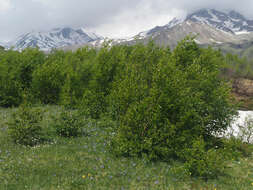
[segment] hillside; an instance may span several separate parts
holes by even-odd
[[[196,37],[196,42],[200,45],[204,47],[209,45],[220,49],[225,53],[233,53],[237,54],[242,57],[253,58],[251,52],[252,52],[253,36],[253,21],[247,19],[239,13],[234,11],[227,12],[223,12],[212,9],[202,9],[190,14],[184,19],[179,19],[175,18],[166,25],[162,26],[158,26],[151,29],[147,31],[141,32],[133,38],[119,41],[118,43],[122,43],[133,44],[137,42],[142,42],[146,43],[150,40],[154,40],[156,44],[164,46],[169,46],[173,49],[177,44],[178,41],[182,40],[185,36],[190,35]],[[117,44],[117,41],[113,42]]]
[[[11,42],[9,46],[12,47],[17,50],[22,50],[29,47],[34,48],[38,47],[41,50],[46,51],[50,51],[50,50],[62,47],[76,45],[82,45],[100,39],[104,38],[92,32],[86,31],[84,28],[74,29],[70,27],[64,27],[62,28],[57,28],[47,31],[35,31],[24,34],[18,37],[18,38]]]

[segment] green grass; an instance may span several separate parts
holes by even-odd
[[[15,109],[0,109],[0,190],[51,190],[59,189],[61,190],[80,189],[153,189],[157,190],[161,189],[177,190],[197,189],[220,190],[248,190],[253,189],[253,156],[247,158],[243,158],[238,161],[232,161],[227,164],[226,174],[218,179],[206,181],[199,179],[192,178],[186,175],[182,164],[177,162],[171,163],[156,162],[152,163],[148,162],[144,159],[119,157],[115,157],[110,153],[109,140],[113,133],[112,128],[96,121],[87,123],[84,129],[89,135],[71,139],[52,136],[53,140],[49,143],[31,148],[13,144],[9,139],[7,135],[7,127],[6,123]],[[48,131],[50,130],[50,116],[59,114],[59,107],[51,106],[45,106],[45,118],[42,123],[43,127]]]

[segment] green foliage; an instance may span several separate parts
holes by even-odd
[[[21,82],[17,79],[17,74],[18,74],[17,70],[19,63],[19,53],[12,51],[8,51],[1,54],[0,55],[0,106],[4,107],[8,107],[17,106],[22,102],[22,86]]]
[[[16,111],[16,108],[10,109],[0,108],[0,180],[1,178],[0,189],[59,189],[63,190],[78,189],[130,189],[135,190],[139,189],[162,190],[166,189],[177,190],[208,190],[215,190],[230,190],[234,189],[241,190],[248,190],[252,189],[252,181],[253,171],[252,169],[253,157],[241,158],[237,160],[226,162],[226,167],[225,174],[216,179],[206,181],[201,178],[191,177],[188,176],[183,163],[177,161],[173,161],[168,163],[159,161],[155,162],[147,163],[145,159],[137,158],[115,157],[109,150],[108,137],[114,136],[110,128],[106,126],[106,122],[102,126],[98,123],[101,120],[92,120],[87,128],[89,136],[83,136],[79,138],[60,138],[53,136],[55,140],[45,145],[37,146],[31,149],[23,146],[16,146],[11,142],[6,139],[7,134],[5,122],[11,117],[11,113]],[[58,115],[61,108],[58,106],[43,106],[41,109],[46,110],[42,124],[43,130],[47,128],[51,120],[51,115]]]
[[[43,136],[42,129],[40,122],[42,121],[43,115],[41,110],[32,108],[26,105],[21,105],[18,109],[18,111],[13,114],[11,120],[8,124],[8,132],[10,137],[16,144],[20,144],[28,146],[34,146],[40,143],[45,140]]]
[[[27,49],[22,52],[12,51],[14,50],[5,51],[0,54],[0,106],[8,107],[21,105],[22,101],[22,97],[23,91],[29,92],[32,96],[31,88],[32,74],[36,67],[40,66],[45,60],[45,54],[36,49]]]
[[[224,156],[226,154],[220,149],[221,150],[213,148],[207,150],[203,138],[199,138],[201,139],[195,141],[192,146],[191,148],[188,148],[184,150],[185,167],[188,171],[190,175],[196,177],[200,176],[206,180],[212,178],[217,178],[220,174],[224,174],[226,163],[225,165],[226,160]]]
[[[175,136],[175,126],[168,119],[160,117],[162,111],[159,105],[156,105],[150,97],[141,102],[137,104],[130,107],[124,117],[122,117],[118,131],[112,142],[112,151],[118,155],[133,156],[144,156],[151,160],[168,160],[173,158],[174,154],[173,146],[177,146],[174,136]]]
[[[115,121],[111,119],[112,118],[106,115],[103,116],[100,116],[102,117],[98,120],[96,120],[96,125],[101,128],[109,128],[113,130],[115,130],[116,127],[117,129],[117,122],[115,122]]]
[[[98,53],[95,58],[95,62],[92,69],[93,78],[89,81],[88,88],[84,91],[83,95],[82,102],[83,109],[87,115],[93,118],[99,118],[101,114],[105,113],[108,107],[108,103],[107,99],[111,92],[113,83],[114,82],[118,81],[119,77],[121,74],[122,68],[126,64],[127,48],[126,46],[115,46],[109,49],[109,46],[104,46]]]
[[[235,137],[231,137],[228,139],[224,139],[223,142],[223,148],[225,152],[226,152],[230,159],[232,158],[233,159],[237,160],[241,157],[247,157],[251,156],[252,152],[252,149],[250,149],[250,144],[243,142],[242,140]]]
[[[64,60],[62,67],[64,75],[64,84],[61,89],[60,95],[60,99],[59,103],[62,105],[72,108],[77,108],[82,99],[83,95],[83,94],[88,87],[89,83],[89,82],[93,76],[92,67],[93,67],[93,63],[90,56],[94,54],[93,49],[84,48],[79,50],[75,53],[68,52],[65,57]]]
[[[35,96],[38,99],[43,103],[46,104],[55,104],[59,101],[60,91],[61,93],[61,88],[64,83],[64,76],[63,71],[61,65],[62,64],[60,60],[57,60],[53,62],[47,62],[40,67],[39,67],[35,70],[33,74],[32,85],[32,89]]]
[[[54,116],[52,125],[55,129],[56,130],[56,134],[63,137],[76,137],[82,134],[83,130],[84,121],[83,116],[80,115],[78,111],[63,110],[60,115],[59,118],[55,117]]]
[[[211,145],[212,135],[219,133],[223,133],[226,129],[232,118],[235,113],[234,108],[230,102],[230,87],[219,77],[220,69],[224,64],[222,55],[218,52],[211,49],[200,49],[192,39],[187,38],[179,44],[171,54],[165,49],[157,48],[151,44],[146,47],[140,47],[137,52],[147,52],[142,54],[133,53],[134,59],[130,68],[128,66],[124,75],[116,88],[112,93],[114,102],[111,106],[115,109],[113,113],[120,124],[117,133],[112,142],[113,151],[118,155],[137,156],[145,156],[152,160],[169,160],[173,158],[177,158],[185,160],[183,155],[186,150],[193,148],[195,143],[199,136],[203,136],[205,142]],[[216,156],[210,147],[210,150],[202,150],[213,159]],[[199,170],[209,163],[208,157],[203,166],[200,162]],[[200,173],[196,172],[196,175],[206,176],[209,173]],[[210,164],[210,170],[216,167]],[[210,177],[213,177],[210,172]]]
[[[105,110],[104,103],[105,105],[104,95],[101,91],[101,93],[97,93],[93,91],[89,90],[86,90],[83,95],[83,97],[81,103],[79,107],[80,110],[82,110],[82,113],[94,119],[95,119],[99,118],[101,113],[105,112]]]
[[[47,55],[36,49],[28,49],[22,52],[11,51],[0,51],[0,106],[10,107],[20,105],[24,100],[21,94],[27,94],[30,102],[61,105],[72,110],[78,109],[86,118],[101,119],[100,127],[113,129],[112,142],[112,151],[117,155],[145,157],[151,160],[161,160],[168,161],[172,159],[178,159],[185,162],[189,171],[195,175],[214,177],[215,170],[222,170],[211,163],[220,156],[214,149],[216,142],[214,135],[223,134],[235,113],[230,101],[230,88],[228,83],[222,78],[222,74],[231,78],[251,76],[251,64],[246,60],[231,55],[223,56],[220,51],[216,51],[210,48],[202,49],[196,44],[192,38],[187,37],[171,52],[169,48],[159,47],[150,41],[147,45],[139,44],[131,46],[124,45],[110,46],[106,44],[98,50],[87,47],[80,49],[75,52],[54,51]],[[79,136],[83,125],[81,115],[65,110],[58,118],[54,120],[56,132],[61,136]],[[200,150],[199,156],[195,157],[188,151],[197,152],[198,146]],[[198,161],[205,152],[208,157],[203,157],[204,161]],[[207,173],[200,171],[205,167],[209,168]],[[200,142],[199,137],[204,137]],[[187,152],[187,158],[183,155]]]
[[[127,57],[126,64],[122,67],[119,75],[116,76],[118,77],[113,83],[113,87],[110,96],[108,97],[109,105],[109,109],[111,114],[114,119],[118,119],[126,113],[130,105],[144,99],[149,93],[152,83],[154,73],[158,64],[162,60],[167,60],[170,54],[169,49],[164,49],[157,47],[154,43],[150,42],[146,47],[142,44],[138,44],[127,50]]]
[[[68,108],[74,107],[77,103],[78,102],[76,97],[75,95],[75,91],[73,91],[73,86],[71,85],[73,80],[71,80],[70,76],[68,73],[64,84],[61,90],[60,97],[60,104],[66,107],[70,107]]]
[[[0,106],[2,107],[6,107],[19,106],[22,101],[22,92],[21,88],[20,83],[14,80],[8,79],[4,80],[3,77],[1,81],[0,79]]]
[[[18,79],[22,85],[23,88],[25,89],[29,89],[31,86],[32,79],[32,75],[34,70],[45,62],[45,54],[37,49],[30,49],[28,48],[21,52],[20,57],[23,59],[21,59],[18,67],[17,70]]]
[[[230,53],[227,53],[225,57],[226,63],[226,64],[222,70],[222,74],[226,77],[230,79],[232,78],[233,79],[242,78],[253,79],[253,73],[252,68],[253,70],[253,65],[252,60],[250,60],[245,57],[241,58],[237,55],[234,55]]]

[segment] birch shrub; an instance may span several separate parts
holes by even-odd
[[[196,142],[201,136],[206,147],[201,149],[213,156],[213,152],[209,150],[215,146],[214,133],[223,133],[227,128],[230,123],[235,112],[234,108],[230,102],[230,87],[219,75],[224,62],[223,57],[220,52],[210,49],[201,49],[191,38],[187,38],[178,44],[174,51],[170,52],[166,49],[159,48],[151,44],[146,47],[142,46],[136,48],[132,53],[132,61],[126,67],[126,71],[112,93],[114,116],[119,121],[119,126],[116,134],[112,142],[113,151],[118,155],[133,156],[144,156],[152,160],[161,160],[168,161],[171,159],[177,159],[187,162],[192,159],[191,154],[187,157],[184,156],[189,149],[196,149]],[[212,164],[209,170],[217,173],[215,168]],[[197,175],[208,175],[207,173],[191,172]],[[199,170],[208,165],[204,165],[195,169]],[[189,167],[191,171],[193,167]]]

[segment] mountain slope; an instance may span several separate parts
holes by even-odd
[[[42,50],[47,51],[48,51],[54,48],[65,47],[63,46],[79,45],[88,43],[102,38],[102,37],[90,32],[85,31],[83,28],[77,29],[73,29],[69,27],[64,27],[66,28],[56,28],[49,31],[41,32],[32,32],[22,35],[19,37],[13,42],[12,41],[12,46],[16,49],[20,50],[24,49],[28,47],[33,47],[33,48],[37,47]]]
[[[171,49],[175,47],[178,41],[182,40],[187,35],[196,36],[196,42],[202,45],[227,44],[225,43],[240,44],[247,43],[253,40],[253,21],[247,19],[243,16],[235,11],[231,11],[227,13],[219,11],[212,9],[202,9],[188,15],[184,20],[177,19],[175,18],[170,22],[166,25],[162,26],[158,26],[148,31],[142,32],[135,36],[132,41],[124,42],[130,44],[134,43],[137,41],[141,41],[145,43],[151,39],[155,41],[158,45],[171,46]]]
[[[223,12],[212,9],[202,9],[198,11],[187,16],[186,20],[190,20],[194,22],[198,22],[210,25],[217,29],[234,34],[239,34],[248,33],[253,31],[253,21],[251,20],[247,20],[244,16],[239,13],[235,11],[231,11],[228,13]]]
[[[89,46],[99,47],[105,42],[109,43],[109,45],[122,44],[126,44],[130,45],[139,42],[147,43],[151,38],[157,45],[168,46],[168,45],[173,49],[177,45],[178,41],[184,39],[186,35],[196,36],[195,41],[202,46],[205,47],[210,45],[216,48],[221,49],[224,53],[229,52],[237,54],[240,56],[245,56],[253,60],[253,21],[245,18],[243,15],[234,11],[227,12],[223,12],[212,9],[202,9],[190,14],[184,19],[179,19],[175,18],[167,24],[163,26],[158,26],[146,31],[141,32],[137,35],[127,39],[101,39],[93,41],[88,43]],[[69,50],[75,50],[78,48],[82,47],[82,45],[76,45],[72,46],[65,47],[62,49]]]
[[[162,30],[158,32],[153,33],[152,35],[142,39],[144,42],[149,40],[152,39],[157,43],[160,45],[164,45],[165,46],[170,45],[172,48],[176,46],[177,42],[183,39],[187,35],[196,36],[196,42],[200,44],[212,44],[233,43],[238,43],[243,42],[243,41],[253,37],[250,34],[246,35],[239,35],[235,36],[234,34],[228,33],[217,29],[206,24],[202,24],[197,22],[188,21],[184,21],[184,22],[171,28],[167,30]]]
[[[57,48],[68,50],[74,50],[85,45],[100,47],[105,42],[109,43],[109,45],[122,44],[135,44],[137,41],[146,43],[151,39],[155,41],[158,45],[169,46],[172,48],[176,47],[177,42],[183,39],[187,35],[196,36],[196,42],[204,46],[207,45],[212,45],[220,48],[221,47],[225,46],[224,50],[237,48],[234,50],[242,55],[245,53],[238,50],[242,50],[243,52],[246,46],[248,56],[252,52],[249,46],[253,40],[253,20],[246,19],[243,15],[234,11],[227,12],[223,12],[212,9],[202,9],[188,15],[185,19],[179,19],[175,18],[165,25],[155,27],[147,31],[141,32],[137,35],[127,39],[112,39],[104,38],[81,28],[79,29],[74,29],[69,27],[61,28],[57,28],[49,31],[41,32],[31,32],[21,36],[10,45],[16,49],[21,50],[28,47],[37,47],[44,51],[48,51],[52,49]]]

